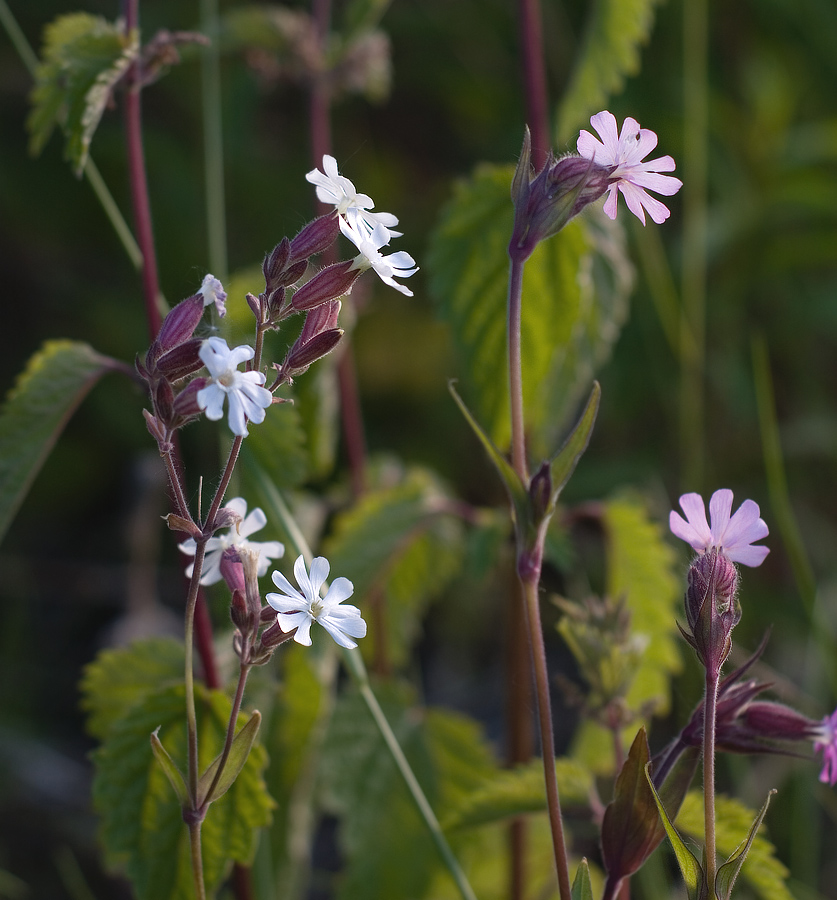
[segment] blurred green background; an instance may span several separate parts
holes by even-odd
[[[837,422],[834,394],[837,375],[837,10],[833,0],[738,0],[710,3],[705,467],[700,483],[684,475],[678,365],[642,262],[663,251],[678,288],[683,244],[682,196],[671,198],[672,217],[662,228],[626,223],[638,275],[629,317],[611,359],[599,375],[604,397],[592,444],[563,499],[569,503],[603,498],[625,484],[643,491],[662,522],[681,491],[728,487],[757,501],[772,531],[768,563],[743,578],[740,644],[751,649],[770,625],[774,633],[765,659],[783,696],[817,719],[833,707],[835,659],[812,649],[811,623],[770,502],[754,385],[751,341],[763,338],[769,355],[789,494],[818,588],[818,629],[837,647]],[[87,752],[76,688],[81,666],[125,627],[129,552],[144,519],[138,505],[156,471],[138,389],[112,375],[96,388],[70,423],[0,550],[0,865],[31,886],[0,883],[0,896],[83,897],[87,885],[97,898],[128,896],[127,888],[101,874],[96,861],[94,818],[89,810]],[[355,96],[334,107],[334,149],[343,173],[401,219],[400,245],[422,265],[430,231],[456,180],[481,161],[504,163],[517,159],[524,123],[515,5],[509,0],[394,0],[382,23],[392,42],[392,93],[377,104]],[[31,80],[5,34],[0,31],[0,280],[4,317],[0,383],[4,393],[43,339],[69,336],[129,362],[147,345],[140,282],[86,182],[73,177],[56,134],[38,160],[28,155],[25,128]],[[353,339],[369,448],[434,467],[473,503],[502,503],[500,490],[447,393],[447,379],[461,374],[453,343],[436,315],[423,270],[409,281],[416,297],[407,299],[377,284],[369,287]],[[313,213],[313,192],[302,176],[312,167],[305,98],[295,85],[264,85],[238,51],[223,56],[223,119],[230,270],[253,266],[285,234],[292,235]],[[145,146],[162,289],[171,303],[193,292],[209,266],[203,193],[202,124],[197,53],[186,50],[181,63],[144,94]],[[809,763],[771,758],[725,764],[720,777],[749,803],[759,805],[765,786],[782,787],[768,818],[769,830],[795,877],[833,898],[837,794],[814,788],[817,768]],[[619,120],[630,114],[659,134],[659,151],[684,159],[682,2],[660,3],[639,70],[607,105]],[[543,1],[544,36],[552,104],[561,97],[582,39],[588,3]],[[92,144],[92,155],[127,218],[130,210],[120,110],[108,110]],[[166,627],[180,617],[177,560],[166,535],[149,536],[147,553],[162,545],[159,621]],[[196,29],[199,4],[169,1],[141,4],[144,40],[161,28]],[[28,40],[38,48],[43,24],[76,7],[46,0],[10,4]],[[698,675],[691,661],[676,688],[680,720],[693,705]],[[186,435],[193,460],[212,458],[214,433],[199,426]],[[117,4],[96,2],[83,9],[113,18]],[[432,669],[435,646],[431,640],[421,655]],[[820,871],[802,879],[812,862]]]

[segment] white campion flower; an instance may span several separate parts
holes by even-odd
[[[676,163],[670,155],[645,162],[641,162],[657,145],[657,135],[648,129],[642,129],[634,118],[626,118],[619,135],[615,117],[608,111],[603,111],[591,117],[591,124],[601,137],[601,141],[585,130],[581,131],[577,144],[578,154],[600,166],[614,167],[609,177],[608,197],[604,205],[604,213],[615,220],[617,212],[617,192],[621,190],[630,211],[645,225],[645,209],[655,223],[660,224],[669,217],[670,211],[664,204],[649,195],[646,189],[668,196],[675,194],[683,185],[679,179],[658,173],[673,171]]]
[[[210,305],[215,304],[219,317],[224,317],[226,313],[225,303],[227,298],[227,295],[220,280],[216,278],[211,274],[207,274],[204,278],[200,289],[198,293],[202,295],[204,299],[204,308]]]
[[[293,587],[283,574],[277,571],[272,572],[272,580],[281,593],[267,593],[264,598],[277,612],[277,622],[284,633],[297,629],[293,639],[302,645],[310,646],[312,642],[310,634],[311,624],[316,621],[326,630],[338,645],[350,649],[358,646],[352,638],[363,638],[367,632],[367,626],[356,606],[342,604],[353,594],[353,585],[346,577],[338,577],[332,582],[325,596],[320,596],[321,589],[329,574],[330,564],[324,557],[317,557],[311,563],[310,576],[306,569],[304,558],[301,554],[294,564],[294,574],[302,592]]]
[[[374,201],[368,195],[357,192],[353,183],[347,178],[339,174],[336,159],[329,155],[323,155],[323,173],[316,168],[306,174],[306,180],[315,185],[318,199],[325,204],[332,204],[340,218],[347,217],[351,219],[353,226],[370,233],[379,225],[387,229],[390,237],[399,237],[401,233],[390,230],[399,223],[397,217],[387,212],[370,212],[374,207]]]
[[[264,373],[252,371],[239,372],[237,366],[253,358],[256,352],[249,345],[242,345],[231,350],[221,337],[209,337],[202,345],[198,354],[212,377],[206,386],[199,390],[196,397],[198,406],[206,412],[207,418],[214,421],[223,418],[223,400],[227,399],[229,425],[234,434],[244,437],[248,436],[247,419],[257,424],[265,419],[265,411],[272,403],[272,394],[263,387],[265,380]]]
[[[418,269],[412,256],[404,251],[398,251],[387,256],[381,254],[380,249],[388,244],[392,235],[384,226],[379,224],[369,233],[364,227],[352,226],[347,220],[341,217],[339,223],[341,231],[355,246],[360,252],[353,262],[353,267],[362,271],[372,268],[382,281],[407,296],[413,296],[413,292],[403,285],[396,282],[395,277],[405,278],[414,274]]]
[[[251,535],[260,530],[267,524],[267,518],[261,508],[255,508],[247,515],[247,501],[239,497],[227,501],[224,508],[233,512],[240,520],[224,533],[210,538],[207,542],[200,584],[206,586],[222,581],[221,564],[222,556],[227,549],[233,548],[237,550],[248,549],[258,554],[257,574],[259,578],[266,574],[272,560],[281,558],[284,554],[284,545],[278,541],[268,541],[262,542],[247,540]],[[190,538],[177,546],[185,555],[194,556],[196,551],[196,541]],[[186,570],[186,576],[191,578],[195,563],[191,563]]]

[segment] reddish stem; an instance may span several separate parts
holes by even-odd
[[[539,0],[518,0],[519,26],[527,120],[532,138],[532,162],[536,171],[540,170],[546,161],[551,142],[549,134],[549,119],[547,105],[547,93]]]

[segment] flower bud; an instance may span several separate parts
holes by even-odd
[[[162,354],[183,343],[191,338],[202,317],[204,306],[204,295],[198,293],[182,301],[171,310],[166,317],[157,338]]]
[[[246,302],[256,318],[259,322],[263,321],[262,299],[262,295],[259,297],[254,296],[252,293],[248,292],[245,297]]]
[[[695,650],[703,665],[717,677],[731,649],[731,632],[740,620],[741,612],[737,597],[738,574],[734,564],[726,557],[722,550],[713,547],[695,558],[689,570],[685,606],[688,623],[692,632],[681,631],[686,639]]]
[[[336,240],[339,233],[338,217],[333,213],[321,216],[304,226],[291,242],[291,257],[292,261],[306,260],[313,255],[319,254],[328,247]]]
[[[512,183],[512,198],[515,208],[514,226],[509,248],[510,256],[521,261],[528,258],[540,242],[554,235],[588,205],[601,197],[608,188],[613,167],[600,166],[593,161],[579,156],[569,155],[557,160],[551,153],[543,168],[533,178],[531,174],[531,139],[527,128],[521,155]]]
[[[338,328],[329,330],[317,335],[306,343],[301,345],[298,340],[291,349],[285,363],[282,367],[282,371],[292,377],[304,373],[313,363],[327,355],[334,349],[340,341],[344,333],[343,329]]]
[[[171,422],[173,414],[174,391],[170,383],[164,379],[159,379],[154,386],[154,406],[158,416],[164,422]]]
[[[247,605],[247,601],[241,591],[237,590],[232,593],[230,609],[230,619],[243,636],[249,635],[253,628],[254,623]]]
[[[204,377],[199,377],[191,380],[182,391],[178,393],[174,400],[173,407],[173,416],[177,419],[184,420],[199,416],[203,411],[198,403],[197,396],[198,392],[206,386],[208,380]]]
[[[198,355],[203,341],[197,338],[191,338],[160,356],[156,363],[156,371],[169,381],[178,381],[203,368],[204,364]]]
[[[266,257],[263,264],[263,271],[265,279],[266,289],[268,293],[278,287],[287,284],[282,279],[289,261],[291,252],[291,245],[288,237],[284,237]]]
[[[532,478],[529,487],[529,495],[532,506],[532,514],[535,522],[540,523],[548,515],[552,500],[552,483],[550,466],[548,462],[544,462]]]
[[[291,302],[296,310],[305,311],[341,297],[349,293],[360,272],[352,269],[353,261],[346,261],[325,267],[295,292]]]
[[[239,558],[238,551],[233,547],[229,547],[222,553],[219,567],[222,577],[231,591],[235,592],[239,592],[244,596],[246,589],[243,568]]]

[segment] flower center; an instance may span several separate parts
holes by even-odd
[[[316,620],[323,613],[324,607],[322,600],[318,598],[312,602],[311,607],[311,614]]]
[[[229,388],[233,386],[236,372],[233,370],[227,370],[217,378],[217,382],[224,387]]]

